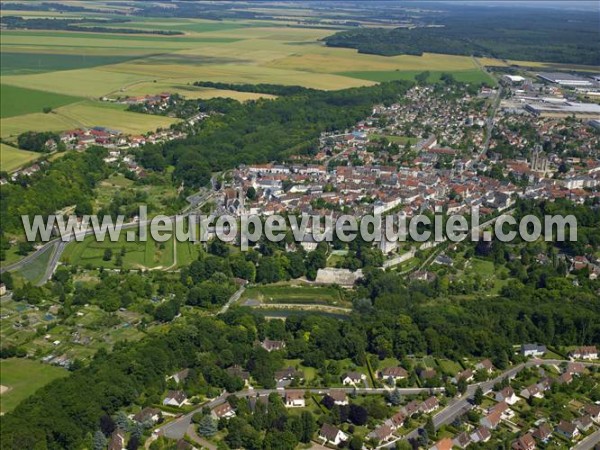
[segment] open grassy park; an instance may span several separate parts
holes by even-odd
[[[1,413],[3,414],[12,410],[23,400],[40,388],[54,380],[69,375],[67,370],[28,359],[22,359],[12,358],[10,359],[2,360],[0,364],[0,383],[2,386],[2,392],[0,396],[1,406]]]

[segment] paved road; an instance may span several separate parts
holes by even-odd
[[[573,450],[592,450],[596,444],[600,443],[600,429],[599,429],[573,447]]]
[[[218,314],[222,314],[226,312],[232,304],[239,300],[239,299],[246,289],[245,286],[241,286],[230,298],[223,306],[220,310]]]
[[[442,410],[434,415],[432,419],[436,430],[443,425],[447,425],[470,410],[473,406],[472,401],[477,388],[480,386],[484,393],[492,390],[494,385],[506,378],[514,378],[522,369],[542,365],[558,365],[569,361],[563,360],[543,360],[533,359],[513,367],[505,371],[500,375],[489,381],[470,384],[464,396],[458,399],[454,399]],[[579,445],[585,442],[585,446],[581,447],[574,447],[578,450],[588,450],[592,449],[594,444],[600,439],[600,430],[589,437],[594,437],[588,442],[582,441]],[[403,439],[416,439],[418,436],[418,428],[403,436]],[[390,448],[395,447],[395,441],[393,441],[378,448]],[[600,363],[583,363],[587,366],[598,366]]]
[[[224,393],[220,396],[212,400],[200,405],[192,411],[182,416],[155,430],[169,438],[175,439],[179,439],[183,438],[191,423],[192,416],[197,412],[201,411],[205,407],[213,408],[218,405],[224,403],[231,394],[241,398],[246,398],[258,395],[268,395],[272,393],[277,393],[281,394],[286,391],[279,389],[248,389],[234,393]],[[350,388],[320,388],[300,389],[316,394],[323,394],[334,391],[343,392],[350,394],[354,392],[358,394],[376,394],[380,395],[390,391],[386,388]],[[436,393],[443,392],[443,388],[404,388],[399,390],[402,395],[414,395],[426,392]]]

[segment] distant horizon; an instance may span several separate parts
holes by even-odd
[[[526,8],[540,8],[558,9],[581,10],[589,10],[600,11],[600,2],[593,0],[372,0],[373,3],[381,2],[410,3],[450,4],[463,5],[485,4],[485,6],[505,6],[509,5]],[[330,1],[339,1],[337,0],[325,0],[325,2]],[[313,0],[307,0],[309,4]]]

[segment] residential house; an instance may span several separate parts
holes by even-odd
[[[531,433],[527,433],[519,438],[511,445],[514,450],[535,450],[536,446],[535,440]]]
[[[366,436],[375,440],[380,443],[387,442],[393,438],[393,431],[390,425],[385,424],[378,427]]]
[[[167,392],[167,396],[165,398],[162,403],[164,405],[181,407],[185,403],[187,399],[187,395],[183,391],[179,390],[172,390]]]
[[[459,372],[452,380],[452,382],[456,384],[457,383],[461,380],[463,380],[468,383],[474,379],[474,375],[473,370],[469,369]]]
[[[111,435],[108,445],[107,450],[125,450],[125,432],[117,428]]]
[[[475,443],[484,443],[489,441],[491,437],[491,433],[489,429],[484,426],[480,426],[482,427],[477,428],[470,436],[472,442]]]
[[[415,414],[419,412],[421,404],[416,400],[413,400],[410,402],[403,408],[406,415],[406,417],[411,417]]]
[[[434,446],[430,447],[430,450],[452,450],[453,444],[453,440],[447,437],[442,439],[437,442]]]
[[[496,393],[495,397],[496,401],[500,402],[505,401],[508,405],[512,405],[518,402],[519,398],[516,396],[512,387],[509,386]]]
[[[284,341],[265,339],[261,344],[262,348],[263,348],[268,351],[268,352],[281,350],[285,348],[285,343]]]
[[[500,417],[501,420],[509,420],[513,418],[514,416],[514,412],[509,408],[508,404],[504,401],[502,401],[497,404],[488,410],[488,413],[497,412],[499,412],[501,416]]]
[[[408,372],[404,368],[400,367],[391,367],[383,369],[379,373],[379,377],[386,381],[390,380],[392,381],[396,381],[404,379],[408,377]]]
[[[570,440],[575,439],[580,434],[577,426],[570,422],[562,420],[559,424],[555,429],[556,433]]]
[[[532,433],[533,437],[542,443],[546,443],[549,441],[552,434],[552,430],[548,424],[547,423],[543,423]]]
[[[594,360],[598,359],[598,352],[596,346],[582,346],[572,351],[569,355],[571,358],[575,359]]]
[[[589,415],[585,415],[576,419],[572,422],[576,425],[579,430],[583,433],[587,432],[593,426],[593,422],[591,416]]]
[[[499,424],[501,421],[501,414],[503,414],[499,411],[493,411],[486,416],[481,419],[480,422],[481,425],[491,430],[495,429]]]
[[[547,348],[545,346],[536,344],[523,344],[521,348],[521,353],[523,356],[530,357],[537,357],[542,356],[547,352]]]
[[[404,423],[406,419],[406,415],[401,411],[392,416],[390,422],[392,428],[397,429],[401,427]]]
[[[229,418],[233,417],[236,415],[235,411],[228,402],[222,404],[215,407],[211,410],[211,415],[214,419]]]
[[[168,380],[172,379],[173,380],[178,384],[186,380],[189,375],[189,369],[186,368],[168,377]]]
[[[299,380],[303,378],[303,373],[300,371],[298,371],[291,367],[286,368],[275,372],[275,381],[277,382],[290,381],[295,379]]]
[[[596,404],[589,404],[584,407],[584,412],[591,417],[592,420],[597,423],[600,423],[600,405]]]
[[[161,410],[154,408],[146,407],[139,412],[133,416],[133,420],[140,424],[144,424],[148,423],[155,424],[160,420],[161,416]]]
[[[305,401],[304,392],[299,390],[289,390],[285,392],[284,398],[285,402],[284,402],[286,407],[306,407]]]
[[[433,396],[432,396],[427,399],[421,403],[420,408],[419,408],[421,412],[425,414],[429,414],[438,409],[439,407],[439,402],[437,398]]]
[[[464,432],[456,436],[453,440],[453,445],[462,449],[464,449],[468,447],[471,443],[471,438],[468,432]]]
[[[366,375],[358,372],[347,372],[343,374],[342,373],[341,379],[343,384],[346,385],[355,385],[360,383],[364,380],[366,380]]]
[[[232,377],[237,377],[242,379],[247,386],[249,383],[250,376],[249,372],[244,370],[238,365],[234,365],[226,369],[227,374]]]
[[[525,388],[520,392],[520,396],[526,399],[535,398],[536,398],[540,399],[544,397],[544,394],[537,384],[534,384],[530,386]]]
[[[560,384],[569,384],[572,382],[573,378],[570,372],[565,372],[559,376],[556,380],[557,383]]]
[[[339,406],[348,405],[349,403],[348,398],[346,393],[342,391],[336,390],[332,390],[334,391],[330,391],[327,395],[333,400],[335,405],[341,405]]]
[[[319,434],[319,438],[323,441],[323,444],[331,444],[337,446],[341,443],[348,440],[349,436],[338,428],[333,425],[326,423],[324,423],[320,430]]]
[[[585,366],[583,363],[577,362],[570,362],[569,364],[568,362],[566,369],[565,368],[565,373],[569,373],[571,375],[580,375],[585,372]]]

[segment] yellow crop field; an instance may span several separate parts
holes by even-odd
[[[85,101],[58,108],[49,114],[37,113],[23,115],[2,119],[2,138],[14,139],[20,134],[27,131],[61,131],[74,128],[100,126],[116,129],[124,133],[137,134],[153,131],[158,128],[166,128],[178,120],[161,116],[150,115],[128,112],[111,104],[98,102]]]
[[[28,88],[83,97],[100,97],[135,82],[153,79],[149,73],[145,76],[107,71],[103,69],[78,69],[36,74],[3,76],[2,80],[4,83]]]
[[[85,127],[101,126],[113,129],[130,134],[137,134],[149,131],[153,131],[158,128],[167,128],[173,123],[177,122],[177,119],[160,116],[137,113],[124,111],[121,105],[116,105],[99,102],[86,101],[69,105],[57,109],[56,114],[70,121],[74,126]]]
[[[181,64],[177,65],[143,65],[132,63],[123,63],[110,66],[107,70],[123,72],[131,74],[135,73],[141,76],[146,71],[153,73],[157,79],[166,78],[175,79],[180,76],[186,79],[233,83],[270,83],[286,85],[300,85],[319,89],[332,90],[374,84],[370,82],[332,74],[311,73],[303,71],[288,70],[252,65],[214,64],[216,65],[194,66]]]
[[[68,119],[59,115],[55,111],[49,114],[39,113],[33,113],[1,119],[1,137],[5,139],[14,140],[18,135],[27,131],[59,131],[73,128],[73,123]]]
[[[450,71],[467,70],[476,68],[474,61],[469,57],[448,55],[428,54],[421,56],[414,56],[406,55],[391,57],[372,55],[358,54],[355,50],[347,49],[337,49],[320,46],[316,48],[304,46],[305,53],[296,53],[285,58],[276,60],[270,63],[270,67],[286,68],[300,70],[323,72],[368,71],[395,70],[403,71],[428,70],[432,71],[445,70]]]
[[[22,166],[40,157],[41,153],[32,152],[23,150],[1,143],[0,144],[0,171],[12,172],[18,169]]]

